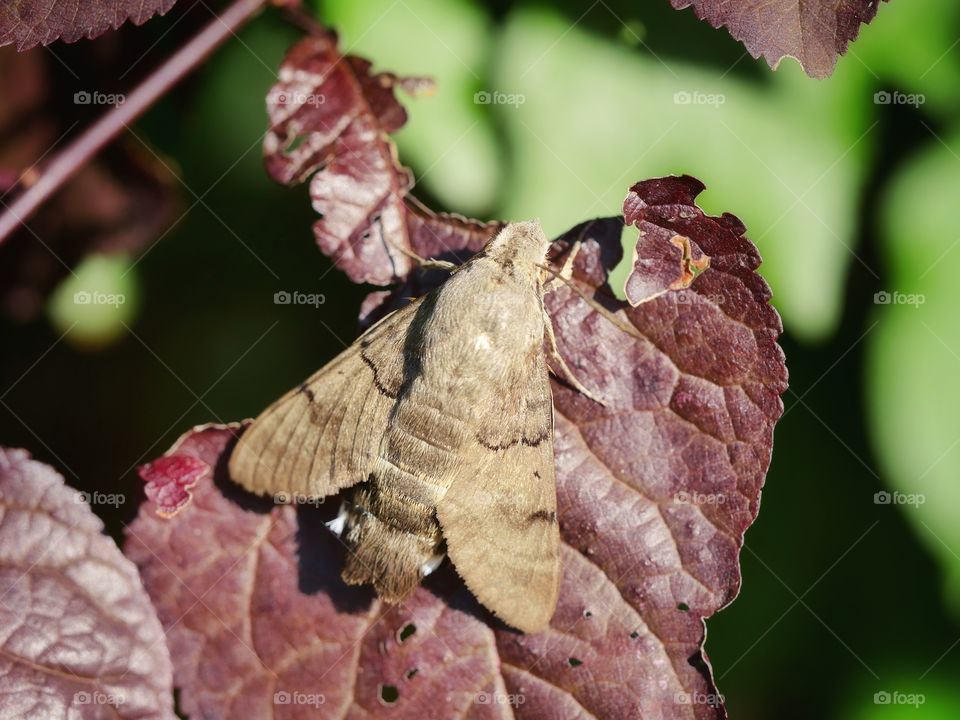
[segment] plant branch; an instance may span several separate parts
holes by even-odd
[[[228,39],[266,4],[268,0],[236,0],[202,30],[127,95],[124,102],[112,108],[62,150],[54,154],[49,162],[43,164],[29,186],[10,204],[3,203],[3,212],[0,216],[0,245],[34,214],[36,210],[87,162],[182,79],[196,68],[214,50]]]

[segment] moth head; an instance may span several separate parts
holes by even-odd
[[[544,262],[550,243],[537,219],[529,221],[509,223],[491,240],[486,249],[487,255],[503,264],[507,263],[534,271],[534,267]]]

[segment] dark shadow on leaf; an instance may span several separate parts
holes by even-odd
[[[236,428],[234,434],[222,453],[218,455],[216,464],[213,469],[213,480],[214,484],[224,497],[233,502],[245,510],[262,514],[270,513],[275,506],[273,498],[269,496],[262,496],[249,492],[231,479],[228,468],[230,456],[242,431]]]
[[[297,505],[297,538],[298,588],[301,593],[308,595],[321,593],[329,596],[339,612],[364,612],[376,598],[370,586],[348,586],[341,578],[340,573],[345,561],[346,549],[338,537],[326,527],[325,523],[336,516],[340,501],[335,495],[320,506]]]

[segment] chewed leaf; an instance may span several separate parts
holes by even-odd
[[[157,14],[163,15],[172,8],[177,0],[84,0],[76,2],[62,2],[58,0],[20,0],[0,5],[0,46],[14,44],[20,52],[40,44],[45,46],[59,39],[70,44],[82,38],[94,38],[129,21],[139,26]]]
[[[739,553],[745,530],[755,518],[786,381],[783,355],[775,341],[781,327],[764,282],[755,272],[760,256],[727,216],[718,220],[694,213],[697,184],[689,178],[667,178],[635,186],[636,200],[647,204],[647,222],[674,223],[668,205],[687,223],[678,231],[712,260],[688,289],[664,293],[635,308],[606,291],[608,272],[620,260],[623,222],[617,217],[577,226],[554,243],[556,263],[579,240],[571,287],[560,285],[545,298],[562,354],[577,377],[611,401],[604,407],[555,381],[558,516],[563,542],[560,599],[548,631],[526,636],[497,623],[467,593],[448,564],[429,578],[409,602],[388,609],[369,592],[342,584],[343,546],[322,524],[336,513],[336,501],[319,508],[280,506],[242,494],[225,476],[226,462],[239,429],[213,426],[185,435],[175,454],[194,456],[216,470],[196,484],[193,502],[174,518],[164,521],[146,504],[133,524],[126,550],[139,566],[169,633],[185,710],[202,708],[207,718],[227,718],[239,711],[309,718],[320,702],[331,716],[389,713],[394,717],[552,717],[560,710],[606,718],[726,718],[704,651],[704,619],[734,599],[739,587]],[[430,286],[420,275],[397,294],[407,297]],[[243,679],[228,688],[209,680],[229,673]]]
[[[705,20],[715,27],[725,26],[733,37],[742,42],[755,58],[763,56],[774,69],[786,55],[796,58],[810,77],[823,78],[832,74],[838,55],[845,54],[848,43],[857,38],[861,24],[868,23],[875,17],[881,0],[773,0],[671,0],[673,7],[679,9],[693,7],[698,18]]]
[[[701,182],[689,176],[649,179],[635,184],[626,197],[623,208],[625,223],[638,227],[640,235],[634,254],[634,266],[625,283],[625,295],[632,305],[637,305],[670,290],[681,290],[689,287],[696,277],[710,266],[710,256],[704,252],[702,243],[711,244],[711,238],[724,237],[742,251],[749,251],[753,244],[736,243],[746,228],[734,215],[726,214],[720,218],[707,217],[694,201],[704,187]]]
[[[210,472],[210,467],[200,459],[188,455],[172,454],[160,458],[138,468],[138,473],[145,484],[145,492],[148,498],[156,504],[158,514],[167,517],[174,515],[189,503],[192,497],[191,490],[199,480]]]
[[[631,305],[637,305],[670,290],[678,290],[688,288],[697,275],[709,266],[709,258],[688,237],[674,234],[663,228],[657,227],[648,228],[641,225],[641,234],[634,252],[634,267],[625,282],[624,293]]]
[[[173,718],[172,668],[162,629],[135,567],[103,532],[103,526],[79,493],[66,486],[58,472],[30,458],[26,451],[0,449],[0,648],[4,659],[0,682],[0,713],[3,717],[138,718]]]
[[[408,91],[422,92],[432,87],[421,78],[401,78],[389,73],[372,74],[369,61],[340,53],[335,35],[327,34],[304,38],[291,49],[280,69],[279,81],[266,96],[271,125],[263,143],[267,170],[279,183],[294,184],[309,180],[312,204],[322,218],[313,225],[319,248],[355,281],[386,285],[403,278],[416,266],[415,256],[445,256],[461,262],[465,257],[455,255],[467,249],[466,257],[478,250],[502,225],[498,223],[482,223],[454,215],[433,213],[408,194],[414,182],[410,170],[400,165],[389,134],[403,126],[408,116],[393,94],[397,85]]]

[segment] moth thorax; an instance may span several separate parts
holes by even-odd
[[[543,262],[550,245],[538,220],[531,221],[511,223],[504,227],[500,232],[490,243],[487,249],[489,255],[500,263],[528,266],[532,272],[534,266]]]

